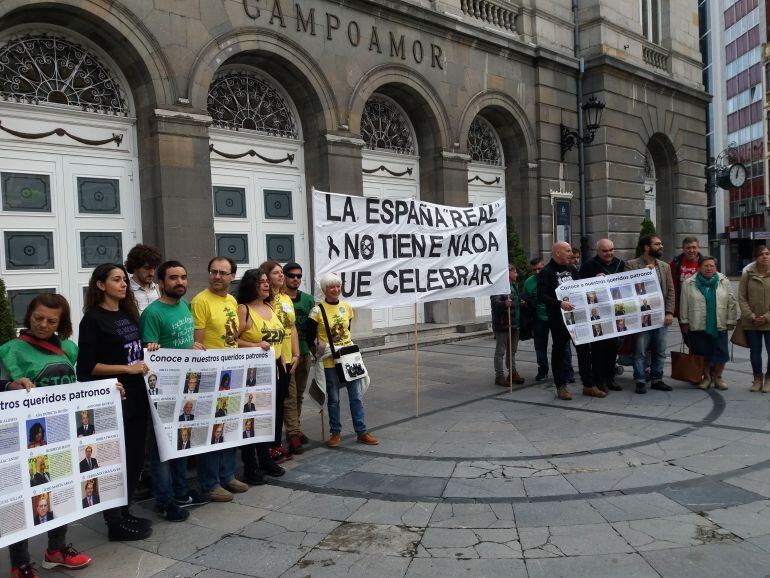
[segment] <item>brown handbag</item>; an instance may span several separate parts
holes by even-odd
[[[733,332],[730,341],[734,344],[743,347],[747,348],[749,347],[745,330],[743,327],[741,319],[739,319]]]
[[[672,363],[671,370],[671,377],[676,380],[689,382],[695,384],[700,383],[703,378],[705,361],[703,356],[684,352],[684,344],[682,344],[681,351],[671,351],[671,358]]]

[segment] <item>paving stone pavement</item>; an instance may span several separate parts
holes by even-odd
[[[730,390],[704,392],[687,384],[671,382],[675,390],[634,395],[629,367],[617,380],[625,389],[604,399],[584,398],[576,385],[571,403],[555,400],[552,382],[533,383],[536,366],[531,341],[520,344],[516,366],[529,381],[512,392],[492,384],[492,338],[429,346],[420,351],[420,416],[415,418],[414,353],[409,351],[367,357],[373,384],[365,400],[367,423],[381,445],[363,446],[355,442],[348,411],[343,407],[343,444],[333,451],[321,445],[321,415],[311,402],[305,407],[303,429],[315,442],[307,452],[286,464],[287,475],[237,496],[232,504],[211,504],[192,510],[188,521],[172,525],[151,514],[151,501],[137,505],[137,512],[156,518],[153,537],[140,543],[108,543],[100,516],[71,525],[68,539],[95,558],[91,567],[80,571],[40,572],[44,576],[218,577],[223,576],[573,576],[770,576],[770,396],[749,393],[751,376],[747,350],[738,348],[725,374]],[[679,349],[679,329],[669,330],[669,348]],[[44,539],[31,539],[33,558],[41,555]]]

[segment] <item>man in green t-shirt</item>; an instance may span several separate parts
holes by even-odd
[[[194,344],[194,324],[189,305],[183,298],[187,290],[187,270],[179,261],[167,261],[159,266],[157,270],[158,285],[161,296],[150,304],[141,315],[140,328],[143,344],[150,352],[161,348],[180,349],[203,348]],[[190,514],[181,508],[208,503],[211,499],[189,488],[187,482],[187,459],[183,457],[162,462],[160,461],[157,445],[153,436],[149,455],[152,478],[152,488],[157,511],[169,521],[184,521]]]
[[[284,419],[290,451],[295,454],[303,454],[302,444],[308,443],[308,439],[301,430],[300,420],[303,398],[310,366],[310,353],[305,338],[305,333],[308,315],[314,306],[314,300],[312,296],[299,290],[303,273],[301,266],[294,261],[284,266],[285,284],[283,292],[292,299],[296,317],[295,326],[299,340],[300,355],[296,362],[296,369],[291,375],[288,397],[284,400]]]

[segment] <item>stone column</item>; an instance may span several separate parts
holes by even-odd
[[[468,207],[468,163],[471,158],[467,155],[443,151],[436,155],[434,165],[433,184],[434,188],[431,195],[420,195],[423,199],[441,204],[462,207]],[[471,298],[459,298],[425,303],[425,322],[449,324],[475,321],[475,301]]]
[[[144,139],[148,141],[142,148],[146,153],[141,160],[141,204],[144,241],[160,248],[164,258],[179,260],[188,268],[189,282],[188,296],[207,286],[207,264],[215,253],[209,150],[209,126],[212,118],[204,115],[157,109],[150,118]]]

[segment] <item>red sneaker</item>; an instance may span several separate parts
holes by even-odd
[[[39,577],[35,570],[33,563],[28,563],[21,566],[11,568],[11,572],[10,577],[13,578],[39,578]]]
[[[44,559],[42,563],[43,568],[50,569],[60,566],[72,569],[81,568],[89,565],[92,560],[90,556],[80,553],[72,547],[72,544],[69,544],[60,549],[52,551],[46,549],[44,553]]]

